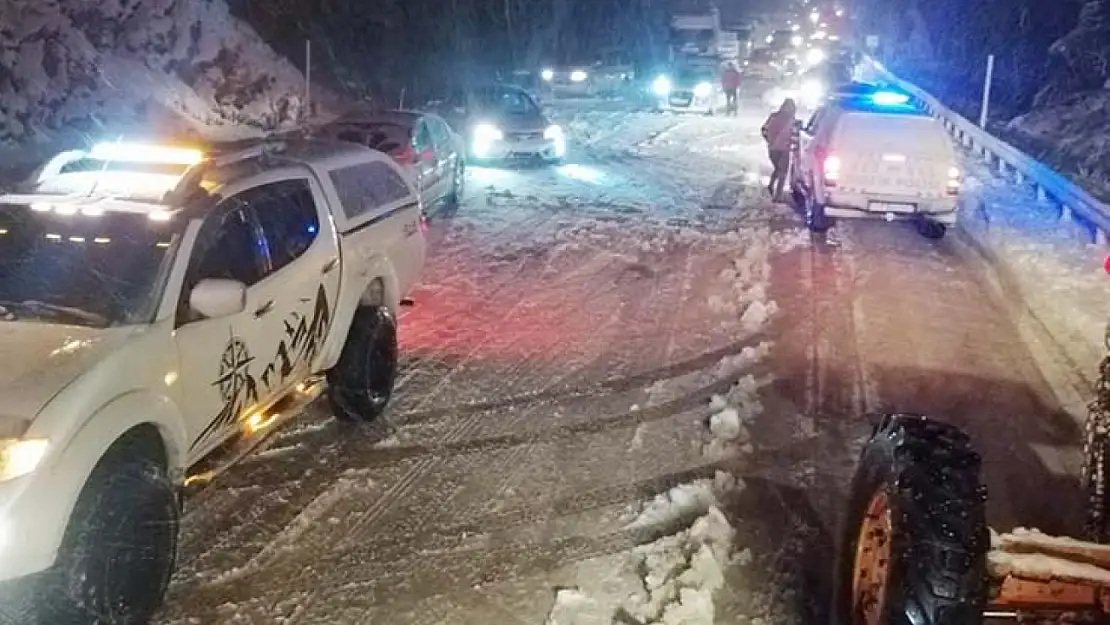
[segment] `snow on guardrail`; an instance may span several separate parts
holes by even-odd
[[[1061,221],[1077,223],[1090,233],[1093,242],[1105,245],[1110,231],[1110,206],[1098,200],[1060,174],[1005,142],[991,135],[977,125],[947,108],[934,97],[918,87],[896,76],[874,59],[866,57],[865,64],[870,73],[910,94],[925,110],[942,121],[947,129],[959,143],[982,156],[1001,176],[1010,177],[1015,183],[1033,185],[1039,201],[1050,202],[1059,207]]]

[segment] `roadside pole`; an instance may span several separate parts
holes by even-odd
[[[987,124],[990,101],[991,88],[992,84],[994,62],[995,56],[992,54],[988,56],[982,98],[981,109],[979,121],[979,126],[985,129]]]

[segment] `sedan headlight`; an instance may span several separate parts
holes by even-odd
[[[0,483],[26,475],[34,471],[44,456],[49,442],[44,439],[0,439]]]
[[[483,123],[475,126],[473,132],[472,154],[477,158],[485,158],[490,155],[492,144],[503,139],[504,135],[500,129],[491,124]]]
[[[579,70],[573,70],[570,75],[570,80],[573,82],[582,82],[587,81],[588,75],[585,71]]]
[[[553,70],[549,69],[545,69],[541,72],[541,76],[543,80],[549,82],[553,80],[555,75]]]
[[[654,94],[661,97],[669,94],[672,87],[671,81],[665,76],[659,76],[652,82],[652,90]]]
[[[702,98],[708,97],[712,92],[712,85],[707,82],[701,82],[696,85],[694,89],[694,93],[695,97]]]
[[[504,136],[503,132],[497,127],[491,124],[478,124],[474,129],[474,141],[486,143],[503,140]]]
[[[563,131],[561,127],[553,124],[547,127],[544,132],[544,139],[551,140],[560,139],[564,137]]]

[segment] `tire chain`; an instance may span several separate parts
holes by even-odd
[[[1086,533],[1089,540],[1101,543],[1109,540],[1108,530],[1107,471],[1107,449],[1110,444],[1110,325],[1108,325],[1104,341],[1108,352],[1100,363],[1095,396],[1088,406],[1088,414],[1084,429],[1082,484],[1087,496],[1087,504]]]

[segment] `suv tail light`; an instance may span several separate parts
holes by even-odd
[[[948,195],[958,195],[962,186],[962,178],[960,169],[954,166],[948,168],[947,176],[946,191]]]
[[[823,156],[821,161],[822,167],[822,172],[825,186],[832,187],[837,186],[841,170],[841,160],[838,156],[832,155]]]

